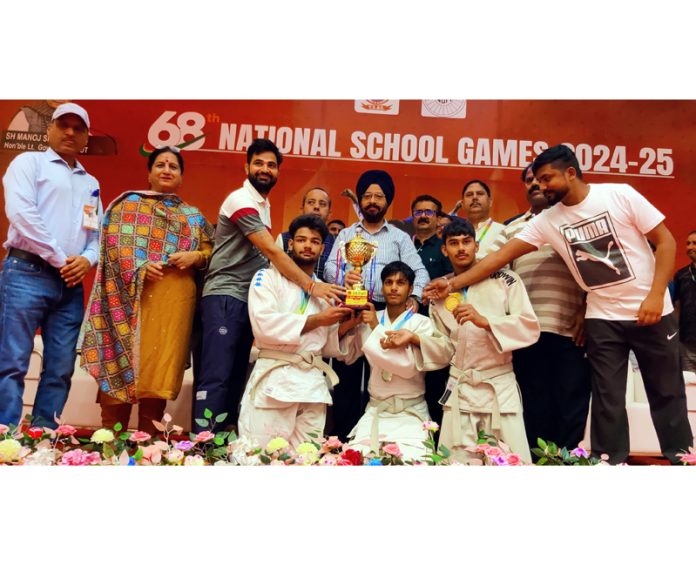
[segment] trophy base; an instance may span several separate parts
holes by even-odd
[[[345,306],[353,309],[360,310],[368,308],[368,290],[357,290],[351,289],[346,292]]]

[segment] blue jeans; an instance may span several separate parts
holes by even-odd
[[[33,409],[33,424],[52,428],[56,427],[55,417],[60,417],[68,396],[76,357],[76,345],[83,316],[83,288],[81,284],[71,288],[67,287],[56,270],[35,265],[17,257],[8,257],[3,262],[3,268],[0,274],[0,423],[18,425],[21,415],[25,379],[37,329],[41,328],[43,344],[43,358],[42,369]]]

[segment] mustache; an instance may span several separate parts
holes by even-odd
[[[534,184],[529,188],[528,193],[528,194],[534,191],[536,191],[541,190],[539,185],[538,184]]]

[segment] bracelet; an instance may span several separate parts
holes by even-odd
[[[199,257],[203,262],[203,265],[199,267],[196,267],[197,270],[204,270],[207,268],[208,264],[208,258],[202,251],[198,250],[195,252],[198,253]]]
[[[305,291],[307,295],[311,296],[312,294],[312,292],[315,286],[315,281],[313,280],[311,280],[309,285],[307,287],[306,291]]]

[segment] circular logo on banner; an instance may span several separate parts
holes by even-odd
[[[446,117],[457,116],[465,110],[466,106],[466,100],[436,99],[438,100],[424,100],[423,103],[424,108],[428,110],[432,115]]]
[[[228,329],[224,326],[221,326],[219,329],[219,334],[221,335],[225,335],[228,333]]]

